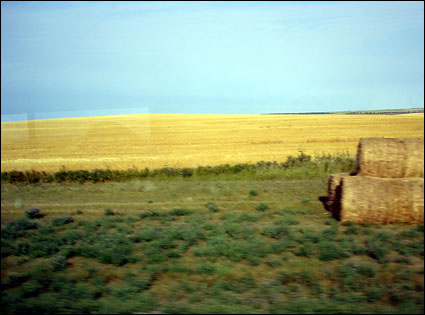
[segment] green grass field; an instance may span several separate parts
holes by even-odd
[[[246,174],[221,174],[214,176],[170,177],[158,176],[100,183],[57,182],[32,184],[1,182],[2,218],[2,288],[1,311],[8,314],[27,313],[222,313],[339,313],[424,314],[424,225],[366,225],[340,224],[325,209],[319,198],[327,195],[327,174],[307,172],[305,167],[288,170],[265,170],[250,177]],[[30,214],[25,211],[34,207],[41,209]]]

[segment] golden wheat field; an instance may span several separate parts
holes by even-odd
[[[388,137],[403,138],[424,136],[424,114],[384,115],[210,115],[188,114],[141,114],[93,117],[52,119],[1,123],[1,171],[22,170],[37,170],[50,172],[58,170],[63,166],[68,170],[101,168],[120,169],[139,168],[186,167],[266,161],[285,161],[288,155],[297,155],[300,150],[311,155],[331,154],[348,152],[354,157],[360,137]]]

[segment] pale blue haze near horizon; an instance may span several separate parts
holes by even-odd
[[[424,3],[411,1],[389,2],[114,2],[3,2],[1,9],[1,121],[137,113],[257,114],[265,113],[312,112],[404,108],[422,108],[424,104]]]

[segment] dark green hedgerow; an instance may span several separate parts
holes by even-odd
[[[245,174],[250,175],[265,172],[276,171],[281,172],[284,177],[284,172],[297,169],[304,171],[294,176],[322,176],[330,173],[345,172],[350,172],[354,171],[355,161],[350,157],[348,153],[336,156],[328,155],[319,156],[314,159],[301,151],[298,156],[289,156],[285,162],[268,162],[262,161],[255,163],[242,163],[234,165],[227,164],[215,166],[202,166],[195,168],[186,168],[180,169],[167,167],[160,169],[151,170],[147,168],[140,170],[134,168],[125,171],[96,169],[91,171],[87,170],[66,170],[64,167],[60,170],[52,174],[41,171],[13,171],[0,173],[2,182],[31,184],[57,182],[79,182],[77,183],[94,182],[117,181],[135,178],[148,178],[163,177],[167,178],[180,177],[186,178],[195,177],[215,176],[222,174],[233,176],[236,174]]]

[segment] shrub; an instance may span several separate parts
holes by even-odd
[[[303,198],[301,201],[301,203],[304,205],[306,205],[311,201],[307,198]]]
[[[130,272],[125,274],[124,278],[125,282],[135,289],[136,292],[141,292],[149,289],[151,284],[151,280],[150,277],[141,277],[143,278],[136,277],[136,275]]]
[[[302,235],[297,241],[303,244],[307,242],[318,243],[320,239],[320,235],[319,235],[314,231],[310,229],[306,228],[304,228],[299,231],[303,234]]]
[[[51,260],[51,264],[53,268],[54,271],[61,271],[65,269],[67,264],[67,260],[65,256],[63,255],[57,255]]]
[[[166,261],[167,257],[164,255],[159,253],[155,253],[147,256],[145,262],[148,264],[158,264],[163,262]]]
[[[26,241],[19,241],[14,244],[14,255],[19,256],[23,255],[27,255],[30,251],[30,244]]]
[[[106,210],[105,208],[104,215],[110,216],[115,215],[114,211],[112,209],[108,208]]]
[[[57,217],[52,220],[51,223],[54,226],[59,226],[64,225],[69,223],[74,222],[74,220],[72,216],[59,216],[61,217]]]
[[[137,237],[137,240],[141,241],[150,242],[154,240],[159,238],[161,234],[162,230],[163,229],[158,228],[154,228],[148,227],[141,231],[136,233],[135,237]]]
[[[31,279],[35,281],[43,287],[46,287],[50,285],[52,278],[51,268],[47,265],[43,264],[38,264],[28,271],[26,275],[30,277]]]
[[[184,168],[182,171],[182,176],[185,177],[191,177],[193,174],[194,173],[192,169],[190,168]]]
[[[160,217],[160,213],[154,210],[150,210],[146,211],[139,213],[139,217],[143,219],[146,218],[156,218]]]
[[[321,241],[323,242],[319,242],[318,246],[319,252],[319,259],[324,261],[328,261],[336,259],[344,258],[348,256],[336,243],[327,241]]]
[[[295,255],[300,256],[310,257],[313,256],[314,252],[314,247],[310,244],[306,244],[300,247],[296,250],[294,252]]]
[[[217,212],[219,211],[219,207],[214,203],[213,202],[209,202],[205,205],[207,209],[213,212]]]
[[[264,228],[263,229],[263,235],[268,236],[272,238],[279,239],[285,237],[291,237],[292,235],[292,231],[290,227],[285,225],[276,225],[272,226],[267,226]]]
[[[55,235],[50,235],[38,234],[40,235],[33,236],[31,240],[31,245],[29,255],[31,258],[44,257],[48,257],[58,252],[61,244],[61,241],[59,237]]]
[[[24,230],[36,229],[38,228],[38,224],[36,222],[30,221],[24,218],[9,222],[5,227],[1,229],[1,237],[5,239],[14,239],[23,235]]]
[[[176,208],[178,209],[174,209],[170,211],[169,210],[169,214],[175,216],[182,216],[189,215],[193,213],[193,211],[186,209],[180,208]]]
[[[215,273],[216,273],[216,267],[214,265],[208,264],[204,264],[197,267],[196,270],[198,273],[203,274],[211,275]]]
[[[108,264],[109,263],[113,264],[117,266],[121,266],[133,259],[130,256],[132,249],[131,244],[129,239],[124,236],[120,234],[106,234],[102,236],[101,241],[97,242],[93,247],[94,252],[93,253],[100,262]]]
[[[369,302],[374,302],[379,301],[386,292],[386,287],[382,286],[372,286],[374,287],[369,287],[365,289],[365,293]]]
[[[387,244],[381,241],[376,239],[372,239],[372,240],[367,241],[366,247],[366,251],[369,256],[380,261],[384,259],[385,256],[389,253],[390,249]]]
[[[10,288],[16,287],[21,284],[28,280],[28,276],[27,278],[25,275],[14,273],[9,273],[8,277],[7,278],[3,283],[3,280],[1,284],[2,286],[2,290]]]
[[[35,219],[43,217],[44,216],[40,213],[40,209],[38,208],[32,208],[25,211],[26,216],[30,219]]]
[[[269,209],[269,206],[268,205],[264,203],[260,203],[255,209],[259,211],[264,211]]]
[[[321,233],[321,237],[326,240],[331,240],[337,235],[338,231],[338,226],[334,226],[334,227],[329,228],[322,231]]]
[[[371,277],[375,277],[377,273],[377,270],[375,266],[368,264],[362,264],[358,266],[357,267],[357,273],[364,276]]]
[[[26,282],[20,286],[20,291],[22,292],[22,296],[26,298],[33,296],[36,296],[40,294],[42,290],[43,286],[39,283],[37,281],[31,280]]]
[[[349,263],[345,263],[341,268],[340,266],[339,272],[340,276],[345,278],[350,277],[356,278],[355,282],[356,281],[359,282],[359,276],[374,277],[375,277],[377,271],[375,266],[368,263],[361,262],[363,263],[347,262]]]
[[[249,195],[252,196],[257,196],[258,194],[259,193],[255,190],[250,190]]]
[[[357,240],[353,240],[351,244],[351,253],[353,253],[355,255],[362,255],[366,253],[366,247],[361,243]]]
[[[350,226],[346,229],[345,234],[349,235],[353,235],[357,234],[358,230],[358,227],[354,226]]]

